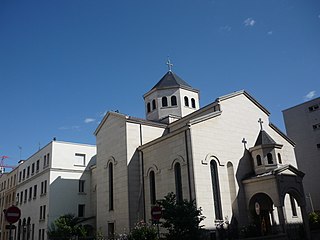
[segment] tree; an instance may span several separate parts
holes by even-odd
[[[162,215],[162,219],[165,221],[161,223],[161,226],[167,229],[169,233],[165,233],[168,240],[182,240],[180,239],[188,240],[192,240],[201,239],[202,227],[200,224],[205,218],[202,214],[202,208],[197,209],[195,202],[195,200],[191,201],[184,200],[180,202],[176,202],[176,197],[174,193],[170,193],[165,196],[163,200],[158,201],[159,205],[163,208]]]
[[[85,237],[87,232],[85,227],[81,225],[79,225],[79,221],[80,219],[76,217],[72,214],[66,214],[59,217],[59,218],[55,220],[49,229],[48,232],[49,239],[55,239],[68,240],[75,236],[81,237]]]

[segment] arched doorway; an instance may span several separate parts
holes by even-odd
[[[267,194],[263,193],[256,193],[250,200],[249,205],[249,209],[251,217],[257,229],[257,233],[260,235],[267,235],[272,233],[272,226],[274,225],[273,206],[273,202],[272,200]]]

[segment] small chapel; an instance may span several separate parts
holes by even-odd
[[[261,235],[271,235],[276,229],[285,234],[287,223],[303,223],[307,230],[308,224],[305,198],[302,181],[305,174],[298,170],[294,151],[295,143],[269,121],[270,112],[246,91],[237,91],[217,98],[208,105],[200,107],[198,90],[194,88],[172,71],[172,64],[168,61],[169,69],[159,81],[144,95],[145,120],[117,112],[107,112],[95,132],[97,148],[97,164],[95,176],[97,200],[97,229],[110,236],[115,233],[128,232],[139,221],[149,222],[151,218],[151,208],[161,199],[170,192],[175,193],[177,199],[195,200],[197,207],[201,207],[205,219],[202,223],[205,229],[214,231],[219,227],[230,225],[240,228],[254,223]],[[306,230],[306,239],[309,236]]]

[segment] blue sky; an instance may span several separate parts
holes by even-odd
[[[15,165],[21,158],[25,160],[55,137],[59,140],[84,143],[95,144],[94,131],[105,112],[109,110],[118,110],[122,113],[138,117],[145,117],[143,96],[167,71],[166,61],[168,55],[174,64],[173,71],[195,88],[200,90],[201,106],[207,105],[221,95],[243,89],[247,91],[271,112],[270,120],[285,132],[282,114],[282,110],[319,96],[320,68],[320,2],[316,0],[250,0],[246,1],[232,0],[102,0],[91,1],[85,0],[30,0],[26,1],[0,0],[0,81],[1,85],[0,156],[5,155],[11,157],[5,161],[7,165]]]

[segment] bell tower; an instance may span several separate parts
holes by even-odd
[[[193,88],[172,71],[172,64],[168,58],[167,64],[168,66],[168,71],[152,89],[146,93],[143,97],[145,102],[146,118],[148,120],[169,123],[181,118],[199,109],[199,91]]]

